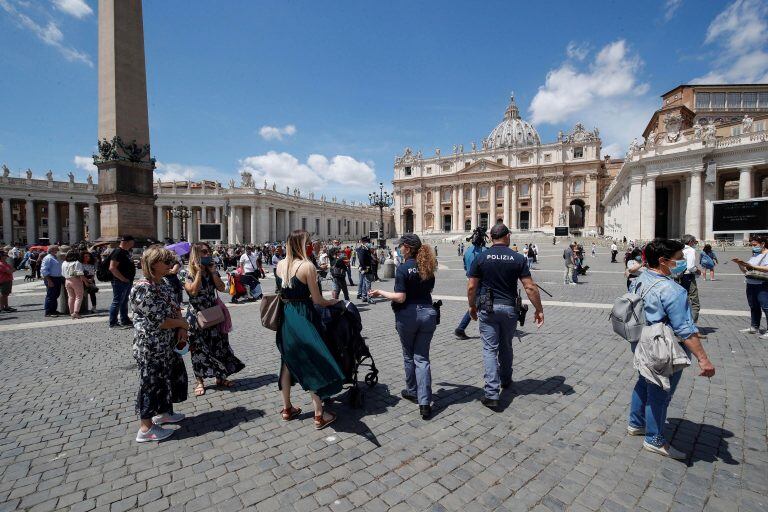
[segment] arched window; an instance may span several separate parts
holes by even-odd
[[[551,195],[551,184],[548,180],[547,182],[545,182],[543,189],[543,194],[546,196]]]

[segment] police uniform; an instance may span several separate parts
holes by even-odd
[[[432,305],[431,293],[435,283],[434,277],[424,281],[420,277],[414,257],[410,257],[396,268],[394,293],[405,293],[405,302],[395,306],[396,329],[399,335],[403,352],[406,386],[405,394],[417,398],[419,406],[429,406],[432,400],[431,385],[431,370],[429,358],[429,351],[432,338],[436,328],[437,312]]]
[[[478,311],[479,329],[483,343],[483,354],[485,385],[484,389],[486,399],[498,400],[501,387],[505,387],[511,383],[513,358],[512,339],[515,333],[518,316],[516,305],[518,279],[531,276],[526,257],[504,245],[494,245],[475,259],[468,273],[469,278],[479,278],[478,296]]]

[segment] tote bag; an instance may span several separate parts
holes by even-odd
[[[272,295],[264,295],[260,304],[260,313],[262,325],[270,330],[277,331],[280,327],[282,321],[283,311],[283,305],[280,294],[279,293]]]

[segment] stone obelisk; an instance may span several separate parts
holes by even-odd
[[[94,155],[94,162],[98,169],[98,194],[101,216],[101,240],[112,240],[123,235],[130,235],[143,240],[154,237],[153,192],[153,171],[155,163],[150,154],[150,149],[142,9],[142,0],[99,0],[98,7],[98,118],[98,153]]]

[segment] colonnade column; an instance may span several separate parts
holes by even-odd
[[[54,244],[58,241],[60,236],[59,234],[57,205],[55,200],[48,201],[48,235],[51,243]]]
[[[531,231],[535,230],[539,228],[539,181],[538,176],[531,181],[531,204],[530,229]]]
[[[702,169],[696,169],[691,172],[690,179],[690,187],[686,211],[686,233],[690,234],[698,239],[701,235],[702,201],[701,195],[702,189]]]
[[[656,188],[655,186],[656,176],[651,176],[646,178],[644,187],[642,193],[641,212],[640,210],[641,222],[641,229],[640,238],[644,240],[653,240],[655,236],[656,202]]]
[[[3,239],[5,243],[10,244],[14,242],[13,237],[13,224],[11,204],[11,197],[2,197],[2,209],[3,231]]]
[[[270,223],[269,224],[269,241],[272,242],[276,241],[277,237],[276,235],[277,219],[277,214],[276,209],[276,207],[269,208]]]
[[[229,243],[228,219],[226,216],[225,206],[221,206],[216,208],[216,215],[219,223],[221,224],[222,240],[223,243]]]
[[[89,237],[90,241],[94,241],[100,237],[99,227],[98,212],[98,207],[96,203],[89,203],[88,206],[89,211],[88,218],[88,225]],[[159,207],[159,212],[161,209]]]
[[[197,209],[193,208],[189,208],[190,215],[187,219],[187,241],[191,243],[197,241]]]
[[[77,210],[75,202],[69,202],[68,204],[69,210],[68,208],[69,238],[69,245],[79,242],[78,237],[78,229]]]
[[[290,212],[286,209],[287,210],[283,210],[283,216],[284,220],[283,227],[284,231],[283,240],[287,240],[291,230],[290,223]]]
[[[35,244],[37,241],[37,231],[35,209],[33,200],[27,198],[26,203],[26,235],[28,244]]]
[[[165,228],[165,210],[163,206],[159,205],[157,207],[157,237],[158,241],[162,242],[166,239]],[[91,205],[89,205],[89,222],[91,217],[90,212]],[[89,224],[89,230],[93,228]]]
[[[269,235],[269,222],[270,218],[269,213],[269,207],[260,206],[257,212],[259,228],[258,237],[258,243],[262,243],[266,241],[270,240]]]
[[[172,219],[172,237],[176,243],[181,237],[181,221],[180,217],[174,215]]]
[[[704,224],[701,229],[704,240],[714,240],[713,225],[713,203],[717,198],[717,192],[715,183],[704,183],[702,192],[705,206],[704,213]],[[743,236],[745,241],[749,241],[749,233],[744,233]]]
[[[518,197],[518,187],[517,182],[513,180],[510,185],[511,191],[511,219],[511,223],[508,227],[512,230],[519,230]]]
[[[260,240],[258,227],[259,214],[258,216],[259,210],[255,205],[251,205],[250,210],[250,243],[256,245]]]
[[[464,186],[462,183],[458,188],[457,211],[456,210],[457,226],[457,231],[461,232],[465,232],[464,223],[464,214],[465,210],[464,197]]]
[[[477,184],[472,182],[471,187],[471,230],[475,230],[477,227]]]
[[[750,166],[739,168],[739,178],[738,199],[752,199],[752,174],[753,168]]]
[[[503,187],[503,221],[505,225],[509,228],[510,224],[510,181],[505,179]]]
[[[642,175],[634,175],[630,177],[631,183],[630,181],[629,204],[632,205],[640,205],[642,201]],[[638,219],[634,219],[626,225],[626,236],[630,239],[637,240],[641,238],[641,223],[636,221]]]

